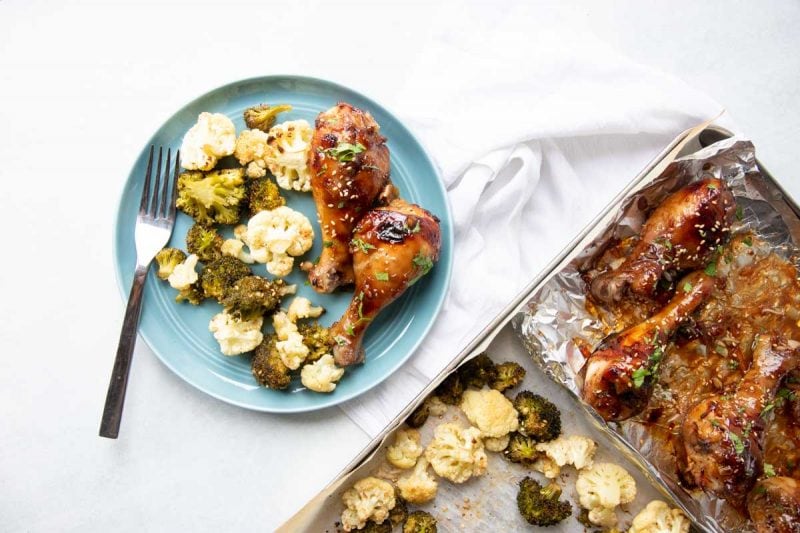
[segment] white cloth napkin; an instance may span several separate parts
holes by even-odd
[[[682,131],[719,114],[722,106],[676,79],[625,58],[589,34],[567,36],[519,26],[519,20],[532,20],[514,11],[501,13],[473,7],[474,13],[460,13],[459,22],[475,17],[496,31],[467,32],[461,24],[448,26],[431,36],[423,58],[390,105],[425,144],[441,169],[454,217],[455,234],[454,267],[450,293],[432,331],[409,362],[381,386],[342,407],[346,414],[373,437],[489,323],[513,298],[669,141]]]

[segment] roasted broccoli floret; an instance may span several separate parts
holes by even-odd
[[[458,370],[462,381],[465,387],[473,387],[479,389],[494,380],[497,374],[497,371],[493,362],[486,353],[482,353],[468,361]]]
[[[394,508],[389,511],[389,520],[385,522],[391,524],[392,528],[401,525],[407,518],[409,514],[406,502],[399,496],[399,492],[396,488],[396,503]]]
[[[249,129],[258,129],[267,132],[275,124],[278,113],[287,112],[292,110],[292,106],[285,104],[275,106],[271,106],[267,104],[262,104],[245,109],[244,113],[244,121]]]
[[[541,526],[548,526],[555,525],[571,515],[573,506],[568,502],[559,500],[561,493],[561,489],[557,484],[552,483],[544,487],[530,477],[526,477],[519,484],[519,491],[517,497],[518,510],[524,519],[532,525]]]
[[[243,277],[224,290],[220,303],[233,317],[244,320],[251,320],[257,317],[262,316],[278,307],[282,299],[286,294],[286,285],[284,281],[279,279],[272,281],[256,275],[248,275]]]
[[[403,526],[403,533],[437,533],[437,520],[429,513],[417,510],[409,514]]]
[[[520,384],[524,378],[526,373],[525,369],[520,365],[514,362],[507,362],[496,365],[496,375],[490,383],[490,387],[501,392],[514,387]]]
[[[406,420],[407,425],[413,428],[419,428],[423,426],[427,420],[430,414],[430,408],[427,400],[426,400],[410,414]]]
[[[165,280],[171,275],[175,267],[186,259],[187,255],[181,250],[174,248],[163,248],[155,257],[158,267],[157,275],[160,279]]]
[[[537,458],[539,454],[535,448],[536,442],[531,438],[514,431],[510,437],[509,442],[506,448],[503,452],[505,457],[512,462],[526,464],[532,464]]]
[[[513,403],[520,416],[519,432],[534,439],[539,442],[545,442],[557,438],[561,432],[561,420],[559,410],[553,403],[541,396],[528,391],[522,391],[516,397]]]
[[[178,195],[176,206],[200,224],[209,226],[215,223],[228,224],[237,224],[240,217],[240,207],[246,195],[246,190],[244,182],[244,168],[214,170],[207,173],[196,171],[183,172],[178,178]]]
[[[212,297],[221,302],[227,290],[235,284],[239,280],[251,274],[250,268],[246,265],[237,259],[226,255],[224,255],[207,265],[200,274],[199,279],[201,283],[202,289],[206,297]]]
[[[440,398],[442,402],[448,405],[456,405],[460,404],[464,390],[464,387],[461,376],[459,372],[453,372],[436,388],[435,394]]]
[[[298,332],[303,336],[303,344],[309,348],[309,353],[305,360],[306,363],[314,362],[327,353],[332,353],[332,349],[336,342],[331,335],[329,329],[316,322],[311,323],[306,322],[298,325]]]
[[[205,295],[200,283],[198,279],[198,281],[190,285],[186,288],[179,290],[176,296],[175,301],[179,303],[185,301],[186,301],[193,305],[199,305],[205,299]]]
[[[186,242],[188,253],[197,255],[199,260],[207,263],[216,260],[222,255],[221,248],[224,241],[214,228],[201,225],[196,223],[189,230],[186,235]]]
[[[391,533],[393,527],[390,521],[386,520],[379,524],[372,520],[368,520],[362,528],[351,530],[358,533]]]
[[[263,341],[255,348],[251,363],[251,367],[252,373],[257,382],[266,387],[278,390],[287,388],[291,381],[290,369],[282,362],[276,346],[278,339],[276,335],[265,335]]]
[[[249,208],[251,216],[261,211],[271,210],[286,204],[286,200],[281,196],[279,188],[275,182],[270,179],[266,178],[249,179],[248,184],[248,198]]]

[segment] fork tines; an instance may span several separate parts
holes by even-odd
[[[154,184],[151,192],[151,180],[155,147],[151,144],[140,205],[139,217],[147,217],[154,220],[174,220],[175,214],[175,202],[177,194],[177,181],[180,165],[180,150],[176,152],[174,164],[173,179],[169,178],[172,155],[169,147],[167,151],[166,162],[163,162],[163,147],[159,147]],[[170,181],[173,182],[170,195]],[[163,170],[163,184],[162,181],[162,168]]]

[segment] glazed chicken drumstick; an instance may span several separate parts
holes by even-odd
[[[333,353],[336,363],[341,367],[361,362],[364,358],[362,344],[365,332],[372,320],[379,312],[429,271],[438,260],[441,242],[439,220],[432,214],[416,205],[408,203],[401,199],[394,199],[388,206],[377,208],[366,213],[356,227],[349,245],[353,257],[355,280],[355,295],[344,315],[331,329],[331,333],[336,342]]]
[[[306,265],[309,269],[309,281],[317,292],[330,293],[339,286],[352,284],[354,280],[351,254],[348,249],[353,228],[358,221],[375,203],[380,194],[385,190],[392,187],[389,181],[390,166],[388,149],[376,123],[370,114],[345,103],[340,103],[317,117],[308,163],[311,173],[311,189],[319,216],[324,247],[317,265]]]
[[[699,270],[686,276],[679,282],[676,294],[660,312],[641,323],[624,331],[603,343],[589,358],[582,370],[584,378],[583,397],[604,419],[616,421],[626,419],[640,412],[646,405],[652,390],[653,378],[656,374],[666,343],[678,327],[711,294],[716,280]]]
[[[800,529],[800,482],[792,478],[782,476],[759,480],[748,496],[747,503],[749,514],[755,525],[758,533],[797,533]]]
[[[690,184],[669,196],[654,210],[642,228],[640,239],[628,257],[617,269],[604,272],[592,280],[590,289],[593,296],[603,303],[618,301],[629,294],[648,297],[653,296],[657,285],[666,269],[690,270],[705,267],[715,249],[726,240],[735,214],[735,202],[732,194],[723,181],[715,178],[709,178]]]
[[[739,509],[743,508],[744,500],[763,468],[761,458],[765,425],[764,410],[773,399],[783,377],[799,364],[796,350],[774,344],[774,339],[767,335],[761,335],[756,338],[752,365],[745,374],[732,395],[714,396],[702,400],[690,410],[683,423],[682,432],[686,456],[686,467],[682,470],[686,481],[726,500]]]

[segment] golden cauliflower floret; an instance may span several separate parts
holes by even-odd
[[[473,390],[469,389],[463,393],[461,408],[473,425],[479,429],[484,437],[498,438],[517,430],[519,425],[518,414],[513,405],[503,394],[496,390],[492,389]]]
[[[199,170],[208,171],[213,169],[219,158],[233,154],[236,141],[235,127],[232,121],[224,114],[203,112],[199,115],[197,123],[188,130],[183,139],[181,147],[181,165],[188,170]]]
[[[245,263],[252,264],[254,261],[250,254],[244,251],[244,242],[236,238],[231,239],[226,239],[221,246],[221,252],[226,255],[236,258]]]
[[[179,290],[188,289],[191,285],[197,281],[199,276],[195,270],[198,260],[198,256],[194,254],[191,254],[181,263],[175,266],[172,272],[167,279],[172,288]]]
[[[285,311],[279,311],[273,314],[273,326],[277,335],[279,340],[287,340],[291,333],[297,333],[298,329],[295,323],[291,321]]]
[[[481,432],[476,427],[463,428],[454,422],[440,425],[435,429],[434,438],[425,451],[424,456],[430,463],[437,475],[445,478],[455,483],[463,483],[473,476],[478,476],[485,473],[488,461],[481,438]]]
[[[288,336],[286,340],[276,342],[276,348],[284,365],[290,369],[294,370],[300,367],[307,357],[309,353],[308,347],[304,345],[302,335],[296,332],[292,332]]]
[[[627,533],[688,533],[690,529],[690,521],[680,509],[672,508],[665,502],[658,500],[653,500],[634,518],[630,527]]]
[[[279,186],[285,189],[307,192],[311,187],[309,171],[307,167],[308,152],[310,148],[313,129],[306,120],[296,120],[283,122],[272,127],[268,134],[268,144],[269,152],[265,159],[270,172],[274,175]]]
[[[298,319],[313,318],[317,318],[324,312],[324,308],[320,306],[312,306],[311,302],[308,298],[298,296],[293,299],[288,309],[288,319],[295,323]]]
[[[510,434],[507,434],[501,437],[487,437],[483,439],[485,449],[492,452],[501,452],[505,450],[508,446],[510,441]]]
[[[266,176],[267,172],[267,160],[271,155],[273,150],[268,144],[269,137],[267,133],[257,129],[250,129],[242,131],[236,141],[234,155],[241,165],[245,166],[245,174],[250,178],[260,178]]]
[[[561,466],[571,465],[579,470],[592,466],[597,444],[592,440],[583,436],[561,436],[551,441],[537,444],[535,449],[545,455],[532,464],[534,469],[543,473],[549,478],[554,478],[559,475]]]
[[[410,475],[398,479],[397,484],[401,496],[406,502],[418,505],[426,503],[434,499],[437,493],[438,488],[438,484],[435,478],[428,472],[429,462],[423,457],[418,460],[414,469]]]
[[[304,366],[301,371],[301,381],[304,386],[312,391],[324,393],[332,392],[336,388],[336,384],[344,374],[345,370],[336,366],[334,362],[334,357],[330,354],[325,354],[315,362]]]
[[[254,350],[263,340],[261,329],[264,319],[260,316],[251,320],[239,320],[224,311],[213,317],[209,324],[209,329],[219,343],[222,353],[229,356],[242,354]]]
[[[632,502],[636,495],[636,484],[632,476],[624,469],[618,465],[611,463],[597,463],[591,467],[580,471],[576,483],[576,488],[581,506],[589,511],[589,521],[604,527],[611,527],[616,524],[616,515],[614,510],[617,506]]]
[[[394,444],[387,449],[386,458],[390,463],[399,468],[406,469],[411,468],[416,464],[417,460],[422,454],[424,450],[421,444],[420,432],[415,429],[400,429],[396,434]]]
[[[367,477],[355,483],[353,487],[346,491],[342,496],[342,500],[345,506],[341,519],[342,527],[346,531],[363,528],[369,519],[379,524],[385,521],[396,504],[394,487],[386,481],[373,477]]]
[[[249,220],[244,240],[250,250],[250,254],[255,261],[266,264],[268,272],[276,276],[283,277],[290,273],[294,262],[294,258],[303,254],[309,250],[313,243],[314,232],[310,222],[305,215],[286,206],[282,206],[272,210],[260,211]]]
[[[437,396],[430,396],[426,401],[428,408],[430,416],[441,417],[445,415],[449,407]]]

